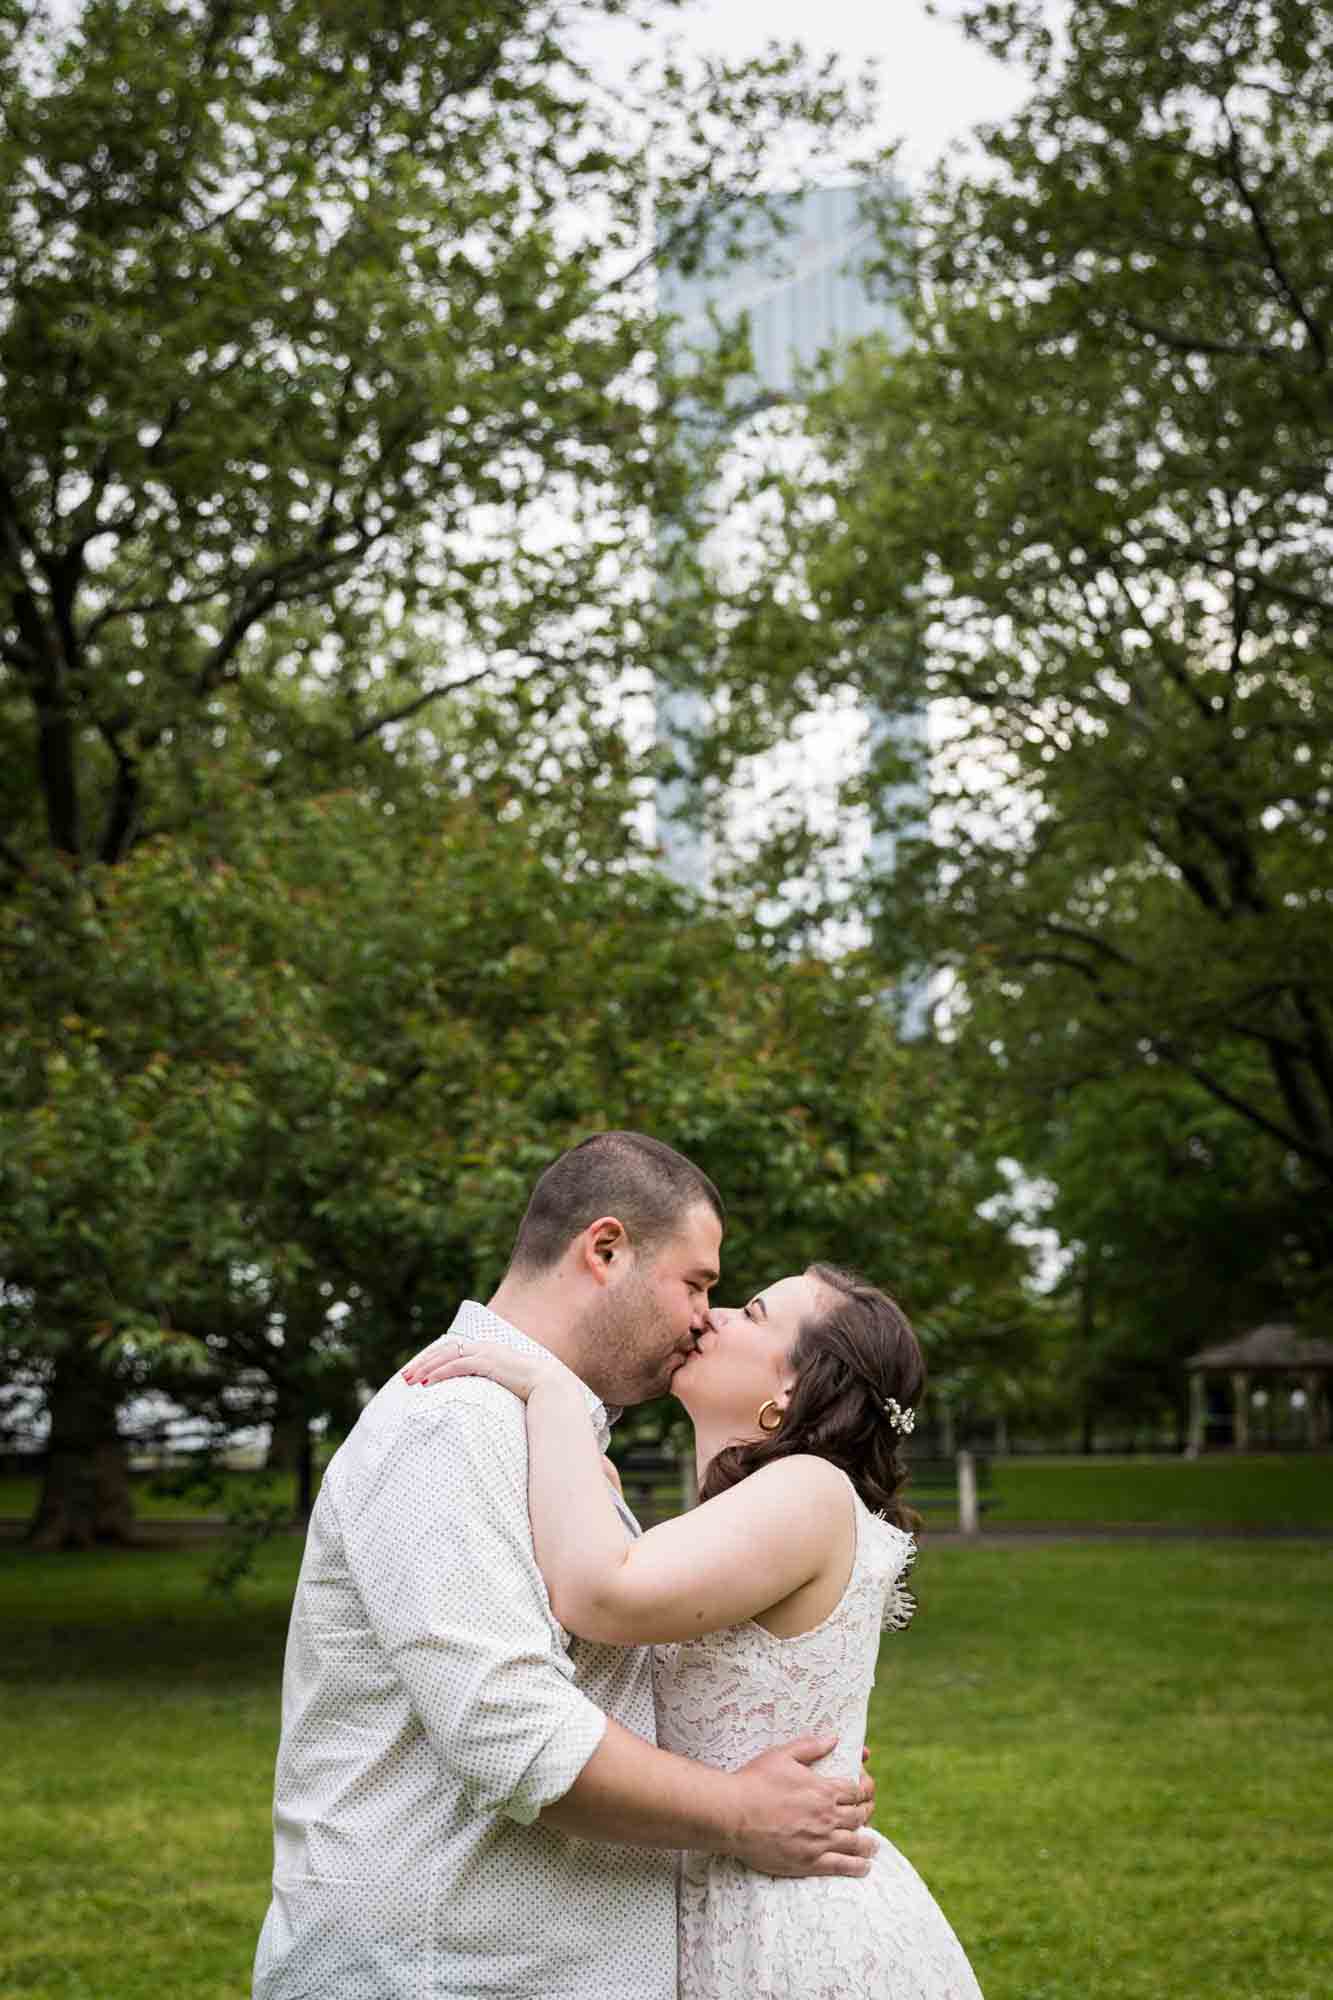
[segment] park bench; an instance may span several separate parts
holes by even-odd
[[[976,1533],[980,1525],[980,1515],[998,1504],[993,1492],[990,1458],[960,1451],[953,1457],[909,1457],[909,1478],[901,1496],[906,1505],[925,1515],[945,1508],[956,1515],[962,1533]]]

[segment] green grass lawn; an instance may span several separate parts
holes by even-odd
[[[1159,1524],[1181,1527],[1333,1527],[1333,1458],[1326,1454],[1247,1455],[1239,1458],[1221,1453],[1190,1462],[1182,1459],[1006,1459],[991,1468],[996,1506],[982,1524],[998,1527],[1014,1524]]]
[[[137,1517],[147,1523],[188,1519],[223,1519],[226,1513],[225,1499],[211,1499],[197,1489],[182,1496],[155,1490],[154,1478],[147,1474],[134,1474],[131,1481]],[[29,1519],[37,1502],[38,1481],[11,1476],[0,1479],[0,1519]],[[225,1475],[229,1493],[286,1493],[295,1502],[296,1489],[294,1475],[271,1479],[262,1472],[237,1471]]]
[[[882,1826],[916,1862],[967,1944],[989,2000],[1328,2000],[1333,1952],[1333,1763],[1327,1754],[1333,1709],[1328,1668],[1333,1549],[1291,1542],[1254,1549],[1202,1543],[939,1549],[924,1553],[918,1571],[922,1613],[902,1642],[886,1641],[870,1724]]]
[[[870,1728],[881,1825],[916,1862],[965,1940],[990,2000],[1326,2000],[1333,1945],[1327,1829],[1333,1818],[1328,1651],[1333,1548],[1293,1542],[1256,1547],[1162,1544],[926,1549],[917,1570],[922,1613],[907,1635],[886,1640]],[[242,2000],[267,1895],[269,1802],[284,1625],[298,1549],[291,1541],[262,1552],[256,1578],[231,1606],[201,1593],[205,1551],[5,1557],[0,1568],[0,1822],[4,1827],[0,1997],[11,2000]]]
[[[1180,1527],[1268,1527],[1333,1529],[1333,1456],[1297,1454],[1235,1457],[1221,1453],[1192,1462],[1157,1459],[1012,1459],[995,1461],[992,1471],[995,1506],[983,1519],[988,1526],[1159,1524]],[[152,1479],[142,1475],[134,1479],[137,1513],[147,1523],[223,1515],[223,1503],[207,1504],[196,1494],[181,1498],[154,1493]],[[26,1519],[36,1500],[36,1483],[13,1478],[0,1480],[0,1519]],[[241,1472],[228,1475],[232,1490],[268,1485],[262,1475]],[[939,1526],[953,1525],[946,1513],[931,1510],[926,1518]]]

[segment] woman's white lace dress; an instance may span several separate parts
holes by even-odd
[[[958,1940],[919,1876],[892,1844],[877,1835],[875,1856],[866,1878],[778,1879],[759,1874],[725,1857],[690,1852],[682,1859],[679,1914],[679,2000],[981,2000],[980,1990]],[[877,1518],[856,1498],[857,1552],[847,1587],[835,1610],[816,1628],[794,1637],[778,1638],[753,1621],[693,1640],[654,1648],[659,1741],[665,1748],[719,1768],[736,1768],[775,1745],[808,1734],[837,1734],[839,1746],[818,1768],[834,1775],[857,1773],[882,1629],[903,1629],[914,1607],[902,1581],[916,1551],[911,1536]]]

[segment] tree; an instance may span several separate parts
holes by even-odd
[[[1030,1121],[1016,1146],[1045,1176],[1039,1221],[1057,1231],[1069,1258],[1053,1302],[1067,1317],[1062,1369],[1089,1443],[1099,1420],[1174,1422],[1183,1447],[1187,1418],[1184,1361],[1192,1352],[1286,1313],[1307,1288],[1309,1194],[1293,1164],[1273,1149],[1258,1149],[1242,1120],[1161,1066],[1084,1087]]]
[[[650,283],[657,255],[689,257],[735,197],[765,190],[778,149],[784,165],[859,123],[858,95],[790,50],[739,65],[668,57],[615,98],[595,85],[578,55],[582,25],[624,12],[618,0],[565,9],[535,0],[419,6],[293,0],[269,9],[162,0],[87,0],[77,13],[7,0],[0,13],[0,868],[27,990],[43,986],[48,1016],[10,1012],[24,1117],[47,1103],[67,1136],[100,1119],[78,1200],[102,1202],[112,1158],[142,1196],[125,1220],[147,1278],[165,1242],[141,1211],[168,1158],[138,1148],[152,1063],[118,1013],[133,952],[113,945],[116,870],[156,837],[190,835],[179,859],[149,862],[123,900],[146,925],[144,955],[185,1008],[184,978],[161,944],[170,909],[184,937],[206,917],[210,861],[265,795],[300,800],[352,785],[374,800],[479,793],[548,831],[553,801],[598,863],[624,839],[626,749],[608,694],[669,665],[647,576],[654,520],[678,506],[681,478],[671,397],[652,388],[661,343]],[[67,1280],[23,1189],[7,1218],[9,1311],[72,1340]],[[88,1396],[80,1358],[67,1409],[58,1368],[52,1386],[57,1436],[72,1423],[78,1462],[118,1463],[111,1396]],[[193,1160],[223,1075],[170,1099],[183,1157]],[[38,1058],[54,1063],[49,1101],[34,1080]],[[272,1015],[298,1047],[307,1021]],[[695,403],[723,390],[702,373]]]
[[[830,472],[812,507],[793,504],[812,638],[888,710],[929,696],[943,719],[931,833],[905,831],[896,875],[873,885],[884,951],[955,972],[954,1002],[998,1087],[1036,1105],[1134,1069],[1166,1069],[1264,1143],[1308,1194],[1303,1228],[1314,1272],[1333,1267],[1333,969],[1329,813],[1333,782],[1333,536],[1327,454],[1333,408],[1333,235],[1326,190],[1333,157],[1333,21],[1315,4],[1131,4],[1101,0],[1071,10],[1059,41],[1036,6],[997,2],[964,7],[966,32],[995,54],[1027,64],[1034,89],[1022,113],[986,135],[982,171],[941,175],[919,203],[911,346],[898,357],[868,348],[817,404],[814,428]]]
[[[650,867],[592,872],[483,799],[390,814],[349,793],[292,805],[264,796],[223,816],[229,841],[162,839],[63,885],[65,926],[59,946],[37,942],[28,887],[0,911],[5,1003],[0,1022],[0,1204],[10,1375],[48,1388],[57,1425],[35,1535],[52,1546],[129,1532],[120,1409],[154,1386],[219,1427],[269,1419],[289,1425],[308,1471],[311,1419],[349,1420],[358,1383],[373,1383],[445,1325],[461,1295],[487,1292],[501,1273],[530,1182],[562,1146],[605,1124],[665,1132],[715,1174],[732,1204],[731,1281],[754,1282],[823,1254],[861,1262],[898,1285],[940,1351],[982,1317],[985,1273],[1011,1279],[1013,1250],[975,1211],[983,1194],[945,1081],[899,1045],[872,989],[848,967],[785,964],[726,918],[699,913]],[[84,1011],[58,1011],[75,983]]]
[[[644,216],[651,188],[665,255],[683,256],[736,196],[764,188],[778,141],[786,161],[859,112],[837,80],[782,49],[744,65],[667,61],[612,103],[579,64],[580,24],[623,12],[618,0],[565,9],[530,0],[440,6],[287,4],[262,9],[160,0],[90,0],[61,32],[42,8],[9,3],[0,14],[0,278],[8,304],[0,330],[0,715],[11,871],[42,849],[115,863],[143,830],[174,826],[191,810],[190,774],[225,735],[248,749],[268,784],[322,790],[470,689],[583,721],[626,674],[657,658],[648,561],[654,516],[670,506],[676,465],[670,404],[650,391],[660,345]]]

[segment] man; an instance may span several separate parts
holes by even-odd
[[[820,1738],[772,1750],[739,1772],[713,1771],[657,1749],[648,1651],[573,1642],[555,1621],[533,1553],[527,1508],[527,1446],[522,1403],[476,1377],[426,1395],[395,1377],[378,1394],[328,1468],[312,1520],[290,1624],[275,1788],[275,1884],[256,1959],[254,2000],[675,2000],[674,1849],[721,1851],[774,1874],[862,1874],[867,1788],[820,1778],[807,1767],[832,1747]],[[611,1407],[661,1394],[706,1321],[708,1292],[718,1276],[723,1208],[711,1181],[679,1153],[641,1134],[607,1131],[564,1154],[537,1180],[506,1275],[488,1307],[465,1301],[450,1333],[547,1348],[579,1376],[605,1446]]]

